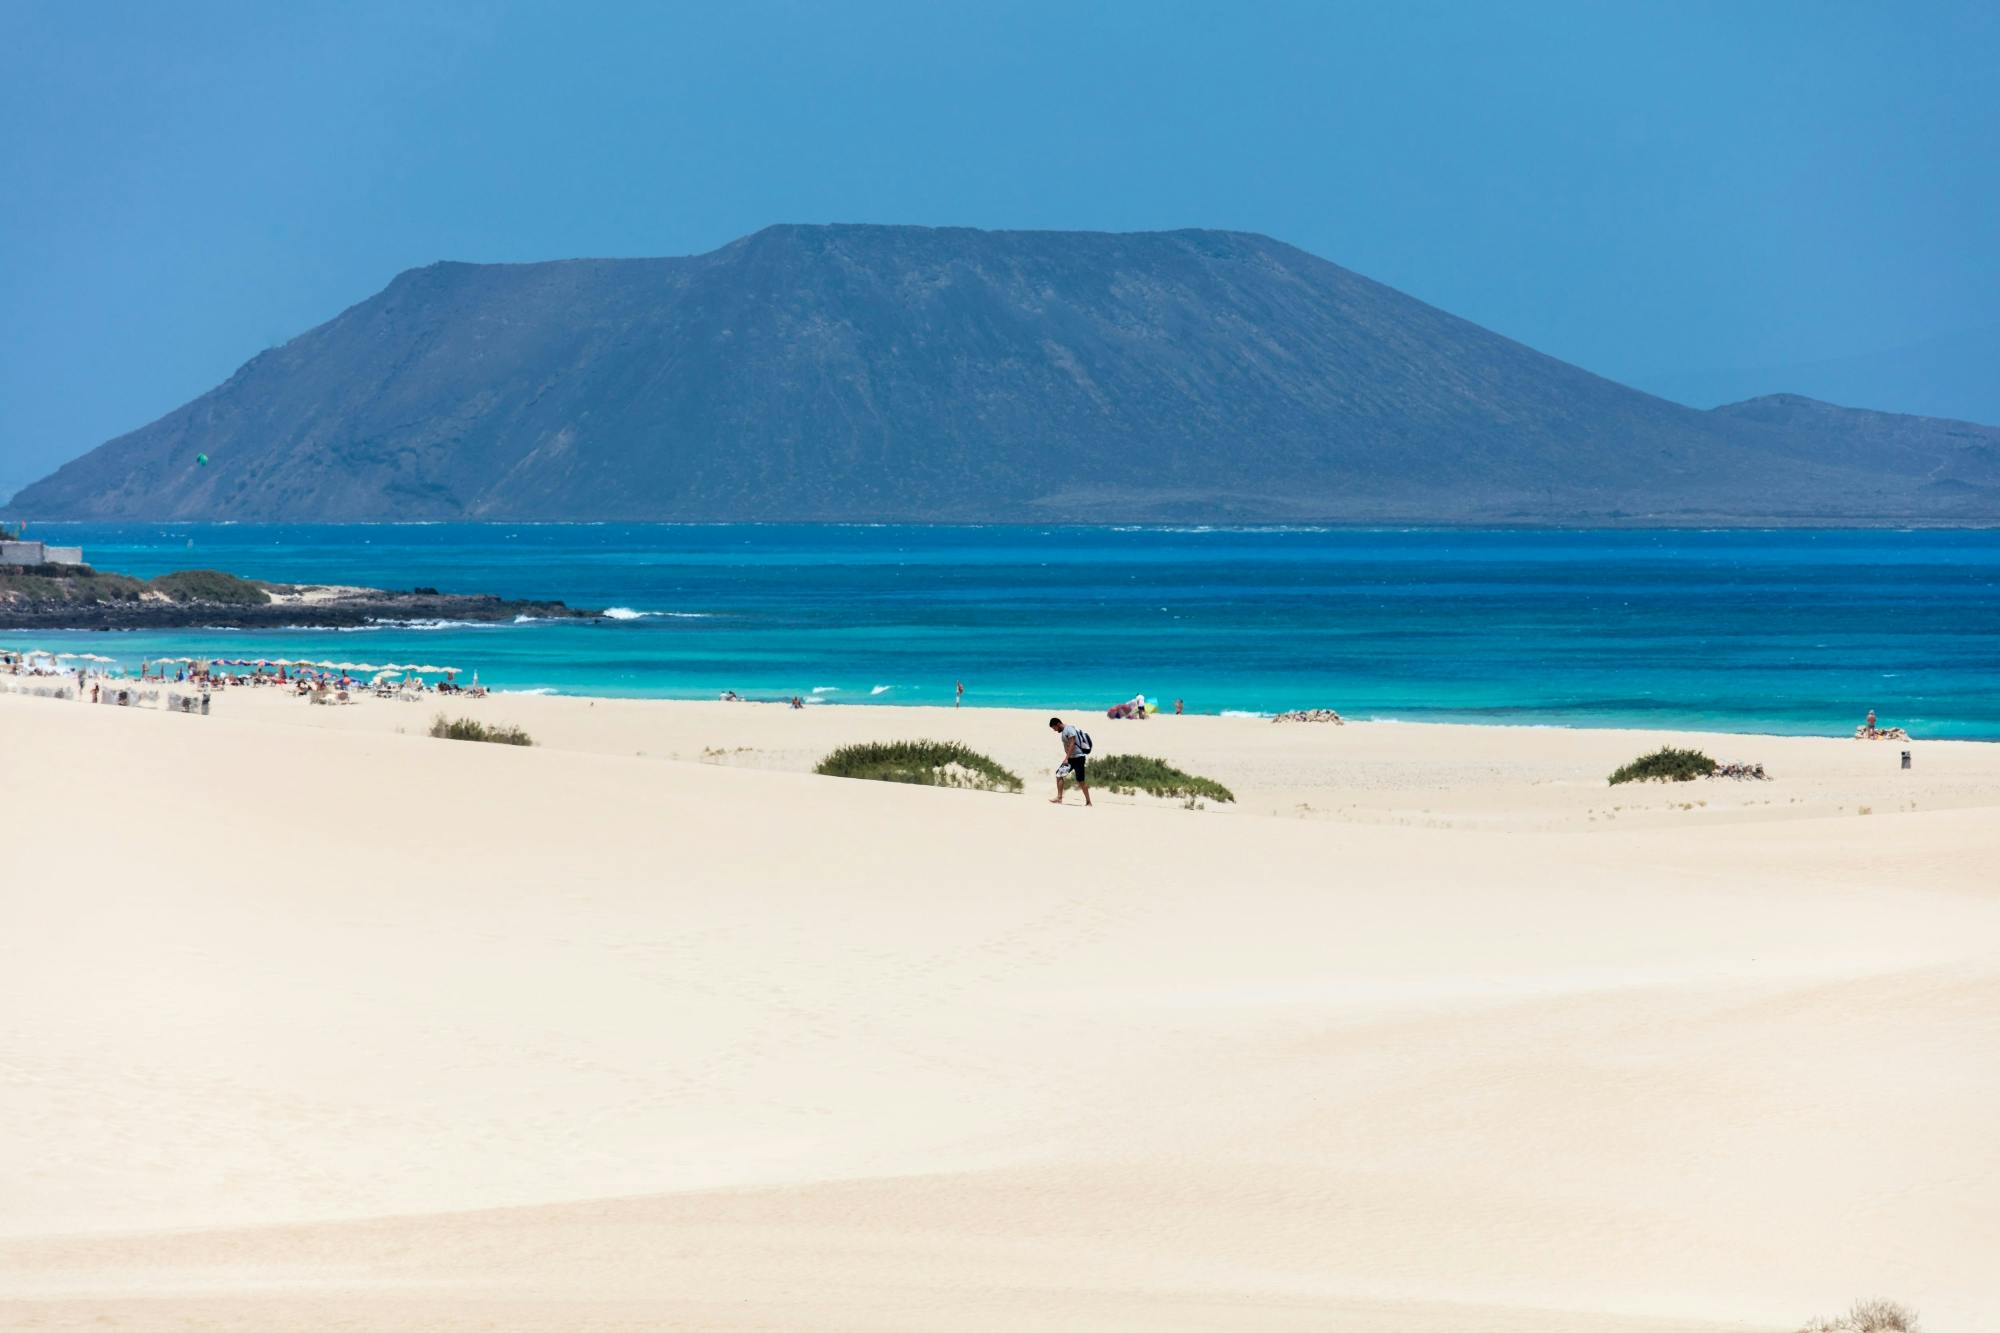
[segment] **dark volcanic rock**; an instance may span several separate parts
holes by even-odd
[[[560,601],[512,601],[489,595],[462,595],[354,589],[347,595],[324,601],[281,600],[262,604],[185,599],[105,600],[101,601],[0,599],[0,629],[153,629],[207,627],[247,628],[348,627],[378,623],[434,621],[512,621],[522,616],[538,619],[594,618],[598,612],[570,608]]]
[[[321,520],[456,518],[929,521],[2000,521],[1999,430],[1779,399],[1701,413],[1571,367],[1275,240],[1240,233],[1035,233],[864,226],[778,226],[697,258],[435,266],[402,274],[385,291],[245,366],[224,385],[153,424],[105,445],[18,494],[8,511],[33,517]]]

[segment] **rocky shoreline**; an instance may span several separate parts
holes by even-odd
[[[7,580],[0,578],[0,630],[118,630],[216,628],[248,629],[345,628],[376,624],[448,621],[497,622],[592,619],[600,612],[570,607],[561,601],[512,600],[489,594],[449,594],[426,588],[404,592],[367,588],[256,584],[267,600],[253,601],[196,596],[176,597],[150,591],[136,596],[99,597],[53,596],[7,590]]]

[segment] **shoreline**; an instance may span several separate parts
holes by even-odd
[[[1342,711],[1340,724],[1302,723],[1283,725],[1420,726],[1632,733],[1840,740],[1855,739],[1829,730],[1772,730],[1751,725],[1741,729],[1688,722],[1663,721],[1649,724],[1638,720],[1578,721],[1500,721],[1444,710],[1437,715],[1382,717]],[[992,710],[1026,713],[1048,710],[1075,714],[1077,719],[1094,718],[1114,724],[1101,707],[1012,703],[967,703],[957,710],[950,703],[905,702],[879,698],[834,698],[823,696],[802,696],[806,708],[935,709],[942,712]],[[490,696],[542,697],[625,703],[698,704],[721,702],[710,696],[603,694],[554,686],[490,688]],[[1226,708],[1217,710],[1189,710],[1180,718],[1220,718],[1272,723],[1282,710],[1266,711]],[[1912,736],[1905,743],[1993,745],[2000,742],[2000,733],[1971,736]],[[788,697],[746,696],[735,702],[760,706],[788,707]],[[1164,710],[1148,721],[1173,720],[1174,715]]]
[[[793,709],[781,704],[494,692],[482,699],[426,694],[414,703],[370,698],[346,708],[315,707],[270,689],[227,690],[215,705],[215,719],[376,735],[419,734],[439,715],[522,729],[545,751],[806,775],[829,751],[854,742],[934,740],[963,742],[1023,777],[1029,796],[1043,792],[1060,757],[1045,725],[1052,712],[1091,731],[1099,755],[1145,755],[1222,783],[1238,795],[1234,804],[1207,803],[1203,815],[1448,828],[1599,832],[1641,824],[1677,828],[2000,805],[2000,745],[1962,740],[1889,741],[1657,728],[1588,728],[1416,722],[1278,723],[1260,719],[1194,714],[1126,722],[1068,710],[863,703]],[[1701,749],[1721,763],[1764,764],[1768,780],[1700,779],[1690,782],[1607,785],[1611,771],[1661,746]],[[1099,794],[1100,803],[1175,806],[1158,798]],[[1905,748],[1913,752],[1912,770],[1898,765]]]
[[[562,601],[507,599],[491,594],[456,594],[323,585],[282,585],[250,580],[269,599],[260,603],[146,596],[132,600],[81,601],[10,594],[5,575],[0,575],[0,634],[69,633],[332,630],[405,628],[430,621],[504,625],[529,620],[601,621],[603,612],[569,607]],[[99,576],[77,578],[79,584]]]
[[[1747,722],[1738,727],[1695,718],[1652,720],[1637,718],[1502,720],[1446,709],[1435,713],[1382,717],[1339,709],[1343,725],[1448,727],[1659,734],[1695,734],[1717,737],[1853,740],[1836,729],[1774,729],[1770,723]],[[957,710],[948,702],[918,701],[863,695],[857,690],[799,694],[806,709],[851,709],[1032,712],[1042,709],[1121,726],[1098,705],[967,702]],[[498,698],[546,698],[624,704],[705,704],[719,702],[714,694],[635,694],[603,693],[562,685],[497,686],[485,682],[489,695]],[[1271,724],[1280,710],[1225,709],[1190,709],[1181,719],[1224,718]],[[1944,735],[1920,733],[1907,743],[1990,745],[2000,743],[2000,734]],[[786,708],[791,695],[780,693],[745,695],[734,702],[753,706]],[[14,641],[0,637],[0,651],[23,652],[35,649],[24,637]],[[248,650],[240,648],[208,655],[216,661],[235,660]],[[328,650],[315,656],[370,656],[356,647],[341,653]],[[1169,707],[1141,724],[1175,721]],[[352,632],[346,628],[296,626],[300,631]],[[365,630],[394,631],[403,625],[361,626]],[[0,625],[0,636],[30,634]],[[598,613],[571,612],[572,619],[587,620]],[[1913,725],[1952,725],[1929,718]],[[241,627],[213,626],[219,632],[239,632]],[[77,629],[63,632],[94,635],[102,631]],[[146,660],[176,660],[171,656],[156,654]],[[1315,727],[1323,723],[1283,724]],[[1290,705],[1295,709],[1320,705]]]
[[[1660,735],[1847,741],[1885,746],[1893,744],[1962,744],[1979,746],[2000,744],[2000,734],[1972,736],[1912,736],[1906,741],[1865,741],[1833,731],[1773,730],[1752,726],[1741,728],[1667,721],[1648,723],[1636,720],[1580,721],[1504,721],[1469,717],[1447,711],[1437,716],[1377,717],[1341,711],[1341,723],[1274,723],[1277,712],[1227,708],[1216,710],[1190,710],[1176,718],[1168,708],[1133,727],[1203,718],[1243,721],[1290,727],[1453,727],[1518,731],[1607,732]],[[1020,714],[1061,713],[1078,722],[1101,722],[1110,727],[1126,728],[1126,721],[1106,717],[1103,707],[1014,703],[968,703],[956,708],[950,703],[904,701],[856,696],[801,695],[805,709],[933,710],[942,713],[995,711]],[[603,694],[556,686],[488,687],[489,697],[569,699],[588,703],[700,705],[723,703],[712,695]],[[744,696],[730,704],[789,709],[789,696]]]

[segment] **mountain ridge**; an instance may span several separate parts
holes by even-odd
[[[253,358],[211,392],[91,451],[17,494],[8,512],[43,518],[317,521],[522,518],[693,521],[2000,522],[2000,428],[1847,409],[1781,394],[1698,412],[1571,366],[1296,248],[1253,233],[1199,230],[1111,233],[776,224],[701,255],[650,259],[585,258],[496,265],[443,261],[406,271],[324,324]]]

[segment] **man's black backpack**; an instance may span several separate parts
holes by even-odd
[[[1093,744],[1090,734],[1078,728],[1075,740],[1075,752],[1079,755],[1087,756],[1092,752]]]

